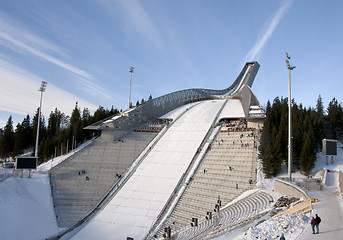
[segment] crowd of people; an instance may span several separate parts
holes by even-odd
[[[242,119],[238,120],[222,120],[223,126],[225,130],[221,130],[224,131],[232,132],[243,131],[250,131],[255,129],[249,128],[248,127],[247,120],[245,119]]]

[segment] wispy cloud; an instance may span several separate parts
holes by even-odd
[[[33,115],[39,105],[39,96],[40,92],[38,90],[42,79],[23,68],[19,67],[12,63],[5,60],[0,59],[0,69],[1,83],[2,85],[0,89],[0,110],[3,111],[25,115],[28,114]],[[76,102],[78,102],[81,109],[84,107],[88,107],[93,112],[97,107],[93,104],[64,90],[59,88],[52,83],[48,83],[48,85],[44,99],[42,110],[45,117],[48,117],[51,110],[55,109],[56,107],[61,111],[69,115]]]
[[[10,17],[4,13],[0,12],[0,44],[12,50],[21,54],[31,55],[38,58],[49,62],[69,72],[79,81],[83,84],[82,87],[87,90],[87,92],[93,95],[102,94],[102,96],[108,99],[113,99],[110,95],[106,93],[107,91],[94,82],[94,76],[91,74],[61,59],[69,56],[63,49],[48,41],[32,33],[24,28]]]
[[[258,60],[259,56],[260,57],[261,53],[267,42],[271,37],[274,31],[281,20],[291,6],[294,1],[295,0],[283,0],[279,8],[267,22],[266,21],[265,27],[261,31],[259,35],[260,36],[257,40],[255,44],[250,50],[243,60],[241,65],[248,61]]]
[[[127,0],[123,1],[117,1],[114,3],[111,1],[97,1],[102,7],[104,12],[108,12],[112,18],[116,19],[116,21],[119,21],[123,32],[128,34],[131,37],[136,37],[138,36],[140,40],[146,41],[147,43],[160,51],[165,51],[163,44],[165,40],[163,34],[158,27],[155,20],[144,7],[147,8],[148,4],[142,4],[142,2],[138,0]]]
[[[152,20],[151,19],[149,15],[138,0],[127,0],[125,1],[120,1],[118,2],[121,6],[124,11],[125,11],[125,15],[127,16],[127,20],[135,31],[136,31],[141,34],[150,41],[154,43],[157,47],[161,47],[161,43],[162,37],[156,26]]]

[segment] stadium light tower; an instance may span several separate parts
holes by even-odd
[[[129,71],[130,73],[130,82],[129,91],[129,95],[128,108],[130,108],[131,98],[131,88],[132,74],[134,70],[134,67],[131,66]]]
[[[42,98],[43,92],[45,92],[46,88],[47,82],[43,81],[41,82],[41,86],[39,90],[41,92],[40,99],[40,104],[38,116],[37,123],[37,132],[36,137],[35,154],[36,159],[38,156],[38,147],[39,137],[40,121],[41,114]]]
[[[287,68],[288,70],[288,109],[289,113],[288,126],[288,172],[290,181],[292,181],[292,135],[291,110],[291,70],[292,70],[296,67],[294,66],[290,66],[289,61],[290,57],[286,51],[286,60],[285,58]]]

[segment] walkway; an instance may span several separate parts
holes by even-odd
[[[315,235],[312,234],[311,228],[309,223],[302,235],[298,237],[299,240],[316,239],[342,239],[343,233],[343,210],[340,204],[342,201],[338,188],[338,173],[327,173],[327,185],[322,191],[318,192],[317,191],[309,192],[309,196],[313,198],[318,198],[319,202],[313,204],[313,215],[317,213],[321,217],[322,221],[320,225],[320,233]],[[339,198],[341,199],[339,202]]]

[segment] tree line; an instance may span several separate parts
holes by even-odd
[[[317,152],[321,150],[322,139],[325,138],[342,140],[343,126],[343,106],[334,97],[325,110],[323,104],[320,94],[315,108],[304,108],[301,104],[297,105],[293,100],[291,105],[292,117],[292,147],[293,169],[299,169],[308,176],[315,164]],[[46,161],[54,156],[63,154],[69,151],[87,139],[93,138],[93,132],[83,130],[84,127],[119,113],[118,109],[105,109],[100,105],[92,116],[88,108],[84,108],[82,113],[77,102],[70,117],[66,115],[57,109],[51,111],[46,125],[44,116],[41,116],[40,123],[40,132],[38,153],[39,163]],[[268,178],[275,176],[280,173],[282,165],[288,161],[288,99],[276,97],[272,103],[268,100],[266,108],[266,117],[261,135],[259,150],[259,157],[262,161],[263,171]],[[28,115],[23,119],[22,123],[18,123],[14,131],[12,116],[10,116],[0,138],[0,158],[13,158],[28,151],[33,151],[36,139],[38,112],[38,108],[33,118]],[[145,104],[143,99],[141,104]]]
[[[342,141],[343,125],[343,111],[342,104],[338,102],[336,98],[332,99],[325,111],[321,96],[319,95],[315,108],[307,108],[297,104],[293,100],[291,104],[292,128],[292,168],[301,171],[308,176],[315,165],[316,155],[321,149],[322,145],[322,139],[326,138],[331,139],[337,139]],[[280,173],[282,165],[288,162],[288,99],[281,98],[276,97],[272,103],[268,102],[266,108],[266,117],[261,135],[259,150],[259,157],[262,161],[263,171],[267,179]]]
[[[38,159],[39,164],[57,155],[57,156],[66,153],[87,139],[93,138],[93,133],[90,131],[84,131],[83,128],[89,125],[119,113],[118,109],[111,108],[110,110],[100,106],[98,108],[92,116],[88,108],[84,108],[82,113],[77,102],[72,112],[71,116],[66,115],[56,108],[53,112],[52,110],[46,123],[44,116],[41,116],[40,123],[39,138]],[[33,118],[28,115],[23,119],[22,123],[17,124],[14,131],[12,116],[10,116],[3,130],[3,134],[0,137],[0,157],[6,159],[13,158],[26,152],[30,152],[31,151],[34,156],[33,150],[36,142],[37,123],[39,108],[38,108]]]

